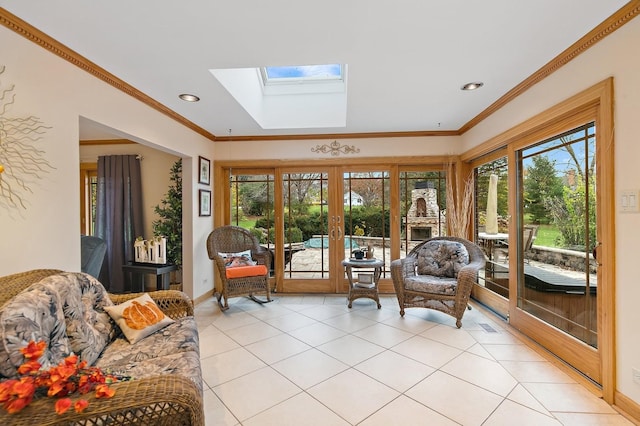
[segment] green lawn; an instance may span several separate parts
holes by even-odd
[[[560,237],[560,233],[558,229],[553,225],[540,225],[538,229],[536,239],[534,243],[536,245],[550,247],[559,247],[558,242]]]
[[[558,241],[560,240],[560,231],[553,225],[539,225],[535,242],[533,243],[536,245],[548,247],[559,247]],[[240,226],[246,229],[254,228],[256,220],[260,217],[256,216],[250,216],[248,217],[244,217],[239,223]],[[320,206],[311,206],[309,211],[320,211]]]
[[[241,220],[239,222],[238,226],[239,226],[246,229],[250,229],[255,227],[255,224],[258,217],[253,216],[255,217],[245,217]]]

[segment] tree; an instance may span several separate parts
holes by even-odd
[[[541,155],[532,157],[533,164],[527,168],[527,173],[524,183],[524,212],[530,214],[532,222],[538,224],[542,223],[546,224],[550,222],[550,216],[548,208],[549,203],[556,199],[562,199],[563,195],[563,186],[562,179],[556,175],[555,161],[550,160],[547,156]]]
[[[378,206],[382,206],[383,182],[380,172],[369,172],[365,173],[352,174],[353,176],[348,181],[351,188],[345,187],[344,191],[346,195],[350,190],[355,192],[362,197],[363,202],[363,206],[367,207]]]
[[[285,182],[286,188],[283,195],[285,203],[289,208],[291,214],[298,215],[304,215],[308,214],[309,206],[313,204],[313,200],[319,198],[321,191],[321,182],[322,174],[318,173],[301,173],[299,174],[289,174]]]
[[[564,144],[559,148],[569,153],[570,167],[567,171],[566,182],[563,189],[562,198],[548,201],[548,207],[554,222],[561,234],[563,247],[583,250],[590,252],[596,245],[596,228],[595,155],[595,141],[587,139],[574,142],[568,136],[559,139]]]
[[[266,175],[265,180],[257,182],[240,182],[238,186],[239,198],[239,203],[243,211],[246,215],[257,216],[261,216],[267,213],[272,208],[272,204],[269,199],[269,195],[273,193],[273,182],[268,182]]]
[[[178,266],[180,270],[182,263],[182,160],[180,159],[173,164],[170,170],[170,184],[167,192],[161,202],[161,204],[154,207],[154,212],[159,216],[158,220],[152,221],[153,231],[155,236],[164,236],[167,240],[167,261]]]
[[[596,242],[594,237],[596,234],[596,215],[595,194],[593,191],[595,187],[594,181],[594,177],[590,175],[588,186],[585,179],[578,179],[574,186],[565,186],[563,190],[563,194],[562,198],[555,198],[548,201],[548,207],[554,222],[560,231],[562,238],[562,246],[567,248],[584,250],[590,252],[595,246]],[[587,235],[591,238],[588,242]]]

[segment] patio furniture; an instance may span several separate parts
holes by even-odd
[[[207,238],[207,249],[209,258],[213,260],[219,275],[221,285],[215,295],[222,310],[228,309],[228,297],[248,296],[256,302],[261,303],[271,302],[269,283],[269,267],[271,263],[271,254],[269,250],[261,246],[257,238],[247,230],[237,226],[229,225],[214,229]],[[253,293],[265,293],[267,301],[257,299]]]
[[[353,301],[359,298],[370,298],[376,302],[379,310],[381,307],[378,289],[378,284],[384,265],[383,261],[375,258],[369,259],[361,259],[352,258],[343,260],[342,264],[345,268],[345,272],[349,281],[348,307],[351,308]],[[358,277],[354,281],[353,272],[353,268],[361,269],[363,268],[373,272],[365,273],[358,273]]]
[[[434,237],[423,242],[412,249],[404,259],[394,260],[391,264],[391,273],[400,309],[400,315],[404,316],[405,308],[421,307],[441,311],[456,318],[456,325],[459,329],[462,325],[461,320],[467,307],[472,288],[477,279],[478,271],[485,266],[485,257],[481,248],[474,243],[465,239],[454,237]]]
[[[523,258],[525,263],[529,263],[529,260],[527,256],[528,253],[531,249],[534,242],[536,238],[538,229],[538,225],[523,225]],[[509,254],[508,245],[508,241],[503,241],[501,247],[496,248],[497,252],[503,256],[503,261],[505,264],[508,260]],[[496,258],[497,261],[497,255]]]

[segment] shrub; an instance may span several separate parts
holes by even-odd
[[[285,242],[288,243],[300,242],[304,241],[302,232],[299,228],[293,227],[285,230]],[[268,234],[268,238],[269,242],[274,243],[275,241],[275,229],[271,228]]]
[[[268,241],[266,229],[262,228],[250,228],[249,230],[258,240],[261,244],[269,243],[268,242]]]

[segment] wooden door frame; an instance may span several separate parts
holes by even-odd
[[[508,147],[508,165],[515,164],[517,150],[525,146],[582,125],[589,121],[596,121],[596,131],[598,167],[597,176],[597,215],[598,219],[597,234],[600,239],[598,250],[598,263],[604,267],[598,269],[598,356],[587,356],[582,359],[574,359],[576,368],[601,372],[599,375],[603,400],[610,404],[614,404],[616,379],[615,338],[615,202],[614,170],[613,78],[608,78],[533,117],[474,148],[462,155],[463,161],[470,162],[497,149]],[[517,297],[509,299],[509,315],[511,325],[528,335],[535,335],[539,337],[538,343],[551,349],[563,359],[572,358],[576,350],[588,353],[595,350],[582,342],[569,338],[561,331],[548,329],[542,321],[517,308]],[[517,211],[517,175],[509,171],[509,211],[513,218]],[[510,294],[517,294],[517,273],[515,267],[510,267]],[[511,220],[509,234],[517,235],[517,222]],[[515,245],[509,259],[516,262]],[[545,333],[539,333],[540,327],[545,327]]]

